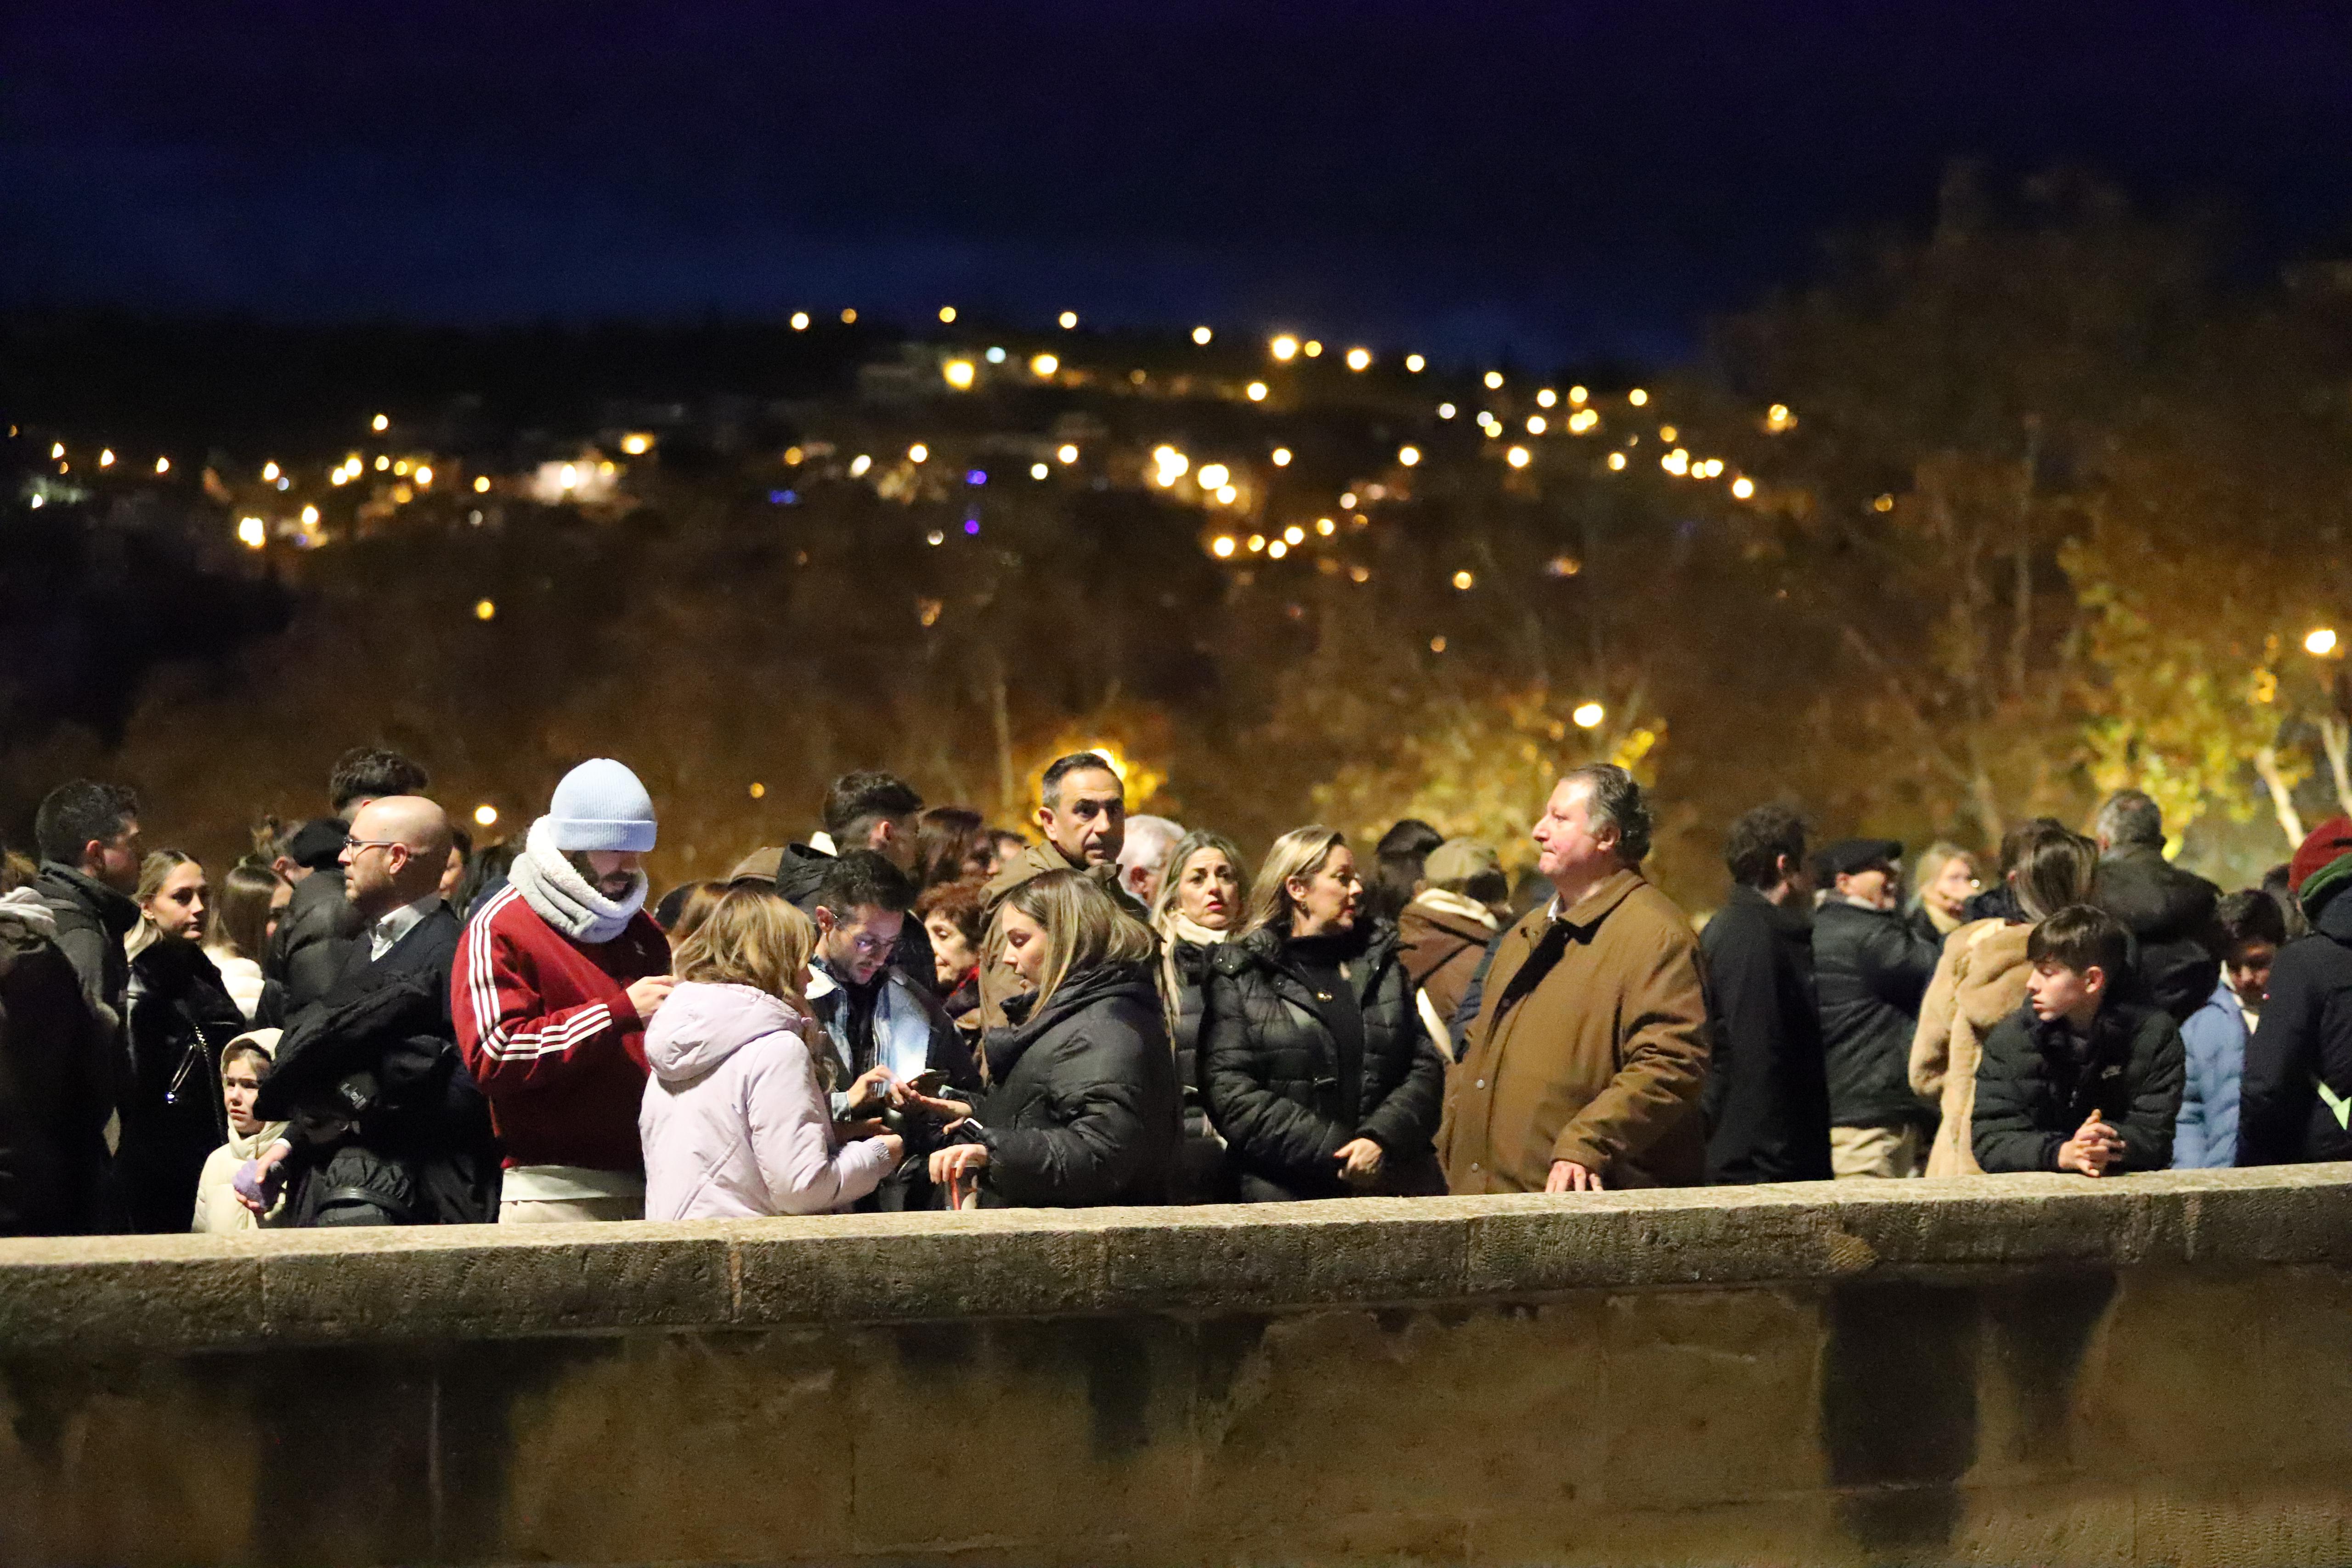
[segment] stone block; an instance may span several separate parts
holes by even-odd
[[[529,1336],[563,1331],[725,1325],[734,1314],[728,1241],[696,1226],[404,1227],[375,1232],[369,1246],[353,1248],[342,1233],[321,1230],[275,1232],[259,1261],[267,1331],[275,1338],[301,1341]]]
[[[837,1562],[852,1553],[850,1454],[856,1445],[843,1340],[815,1330],[646,1335],[564,1344],[512,1345],[508,1364],[491,1376],[505,1385],[497,1415],[503,1449],[473,1472],[495,1479],[494,1494],[471,1511],[481,1535],[463,1542],[463,1560],[624,1563],[657,1562],[748,1563],[790,1558]],[[476,1394],[465,1415],[478,1423],[485,1411]]]
[[[184,1345],[234,1345],[259,1339],[265,1330],[260,1262],[249,1249],[229,1248],[211,1238],[171,1236],[0,1241],[0,1354],[37,1346],[69,1348],[78,1354],[168,1349]]]
[[[1612,1508],[1676,1508],[1742,1501],[1816,1490],[1826,1479],[1819,1432],[1817,1387],[1822,1332],[1817,1302],[1769,1289],[1621,1292],[1609,1296],[1603,1320],[1605,1374],[1595,1412],[1606,1454],[1602,1495]]]
[[[1113,1210],[1042,1217],[1032,1211],[985,1210],[950,1214],[844,1216],[815,1228],[808,1222],[763,1221],[742,1224],[731,1232],[737,1278],[736,1322],[746,1326],[804,1322],[846,1323],[1091,1312],[1102,1305],[1104,1237]]]
[[[1199,1523],[1192,1505],[1197,1451],[1192,1432],[1195,1333],[1171,1319],[1075,1319],[906,1323],[861,1329],[842,1337],[851,1370],[850,1439],[835,1465],[835,1481],[848,1488],[856,1549],[895,1561],[941,1561],[962,1553],[1030,1547],[1032,1561],[1062,1557],[1108,1537],[1187,1539]]]
[[[1455,1216],[1432,1214],[1423,1199],[1363,1198],[1294,1204],[1186,1207],[1104,1230],[1104,1306],[1115,1310],[1232,1312],[1307,1304],[1380,1303],[1452,1298],[1461,1293],[1467,1221]]]
[[[1583,1294],[1536,1306],[1375,1312],[1334,1311],[1210,1320],[1202,1324],[1198,1429],[1202,1456],[1198,1518],[1244,1542],[1286,1528],[1302,1511],[1360,1519],[1391,1512],[1419,1518],[1466,1517],[1504,1500],[1567,1507],[1597,1495],[1604,1461],[1601,1299]]]

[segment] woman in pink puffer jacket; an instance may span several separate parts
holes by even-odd
[[[678,984],[658,1009],[644,1037],[650,1070],[638,1120],[646,1176],[646,1219],[814,1214],[844,1208],[874,1190],[902,1158],[901,1140],[890,1134],[837,1145],[822,1074],[833,1068],[830,1051],[811,1049],[805,1037],[814,1030],[802,1000],[816,930],[807,917],[766,887],[730,887],[674,956]]]

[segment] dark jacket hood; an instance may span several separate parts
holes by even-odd
[[[1160,1009],[1159,993],[1150,967],[1105,965],[1066,978],[1041,1009],[1035,1008],[1034,992],[1009,999],[1005,1005],[1007,1024],[986,1034],[983,1045],[992,1082],[1002,1084],[1027,1049],[1068,1019],[1087,1009],[1120,996],[1129,996],[1156,1014]]]
[[[128,934],[139,920],[139,910],[134,899],[61,862],[48,862],[42,863],[35,884],[47,896],[67,899],[90,911],[111,936],[119,937]]]
[[[789,902],[804,908],[814,899],[824,877],[835,858],[803,842],[793,842],[786,848],[780,862],[775,883],[778,893]]]

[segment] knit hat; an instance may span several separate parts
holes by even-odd
[[[1423,864],[1423,880],[1431,886],[1452,889],[1464,887],[1482,873],[1501,873],[1499,852],[1489,843],[1465,837],[1446,840],[1428,854]]]
[[[1815,854],[1814,864],[1817,879],[1825,885],[1832,884],[1838,875],[1854,874],[1875,867],[1893,871],[1900,865],[1904,848],[1898,841],[1855,838],[1837,841],[1823,847]]]
[[[2339,813],[2322,822],[2307,836],[2290,862],[2289,887],[2298,897],[2307,915],[2315,918],[2320,907],[2352,881],[2352,818]]]
[[[553,828],[555,848],[562,851],[646,852],[656,847],[656,823],[650,796],[634,772],[617,760],[595,758],[572,768],[554,790],[549,813]]]

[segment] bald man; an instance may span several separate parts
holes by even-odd
[[[371,800],[358,810],[341,859],[344,867],[345,894],[361,929],[331,997],[385,974],[422,973],[435,977],[446,1019],[446,980],[459,933],[458,922],[446,906],[440,889],[452,848],[451,826],[441,806],[420,796],[390,796]]]
[[[288,1183],[282,1225],[312,1226],[487,1222],[498,1214],[499,1161],[487,1106],[458,1055],[449,1008],[449,979],[461,929],[439,892],[453,845],[450,825],[441,807],[420,796],[375,798],[358,810],[342,856],[345,895],[359,930],[339,975],[322,998],[296,1014],[256,1103],[289,1129],[264,1159]]]

